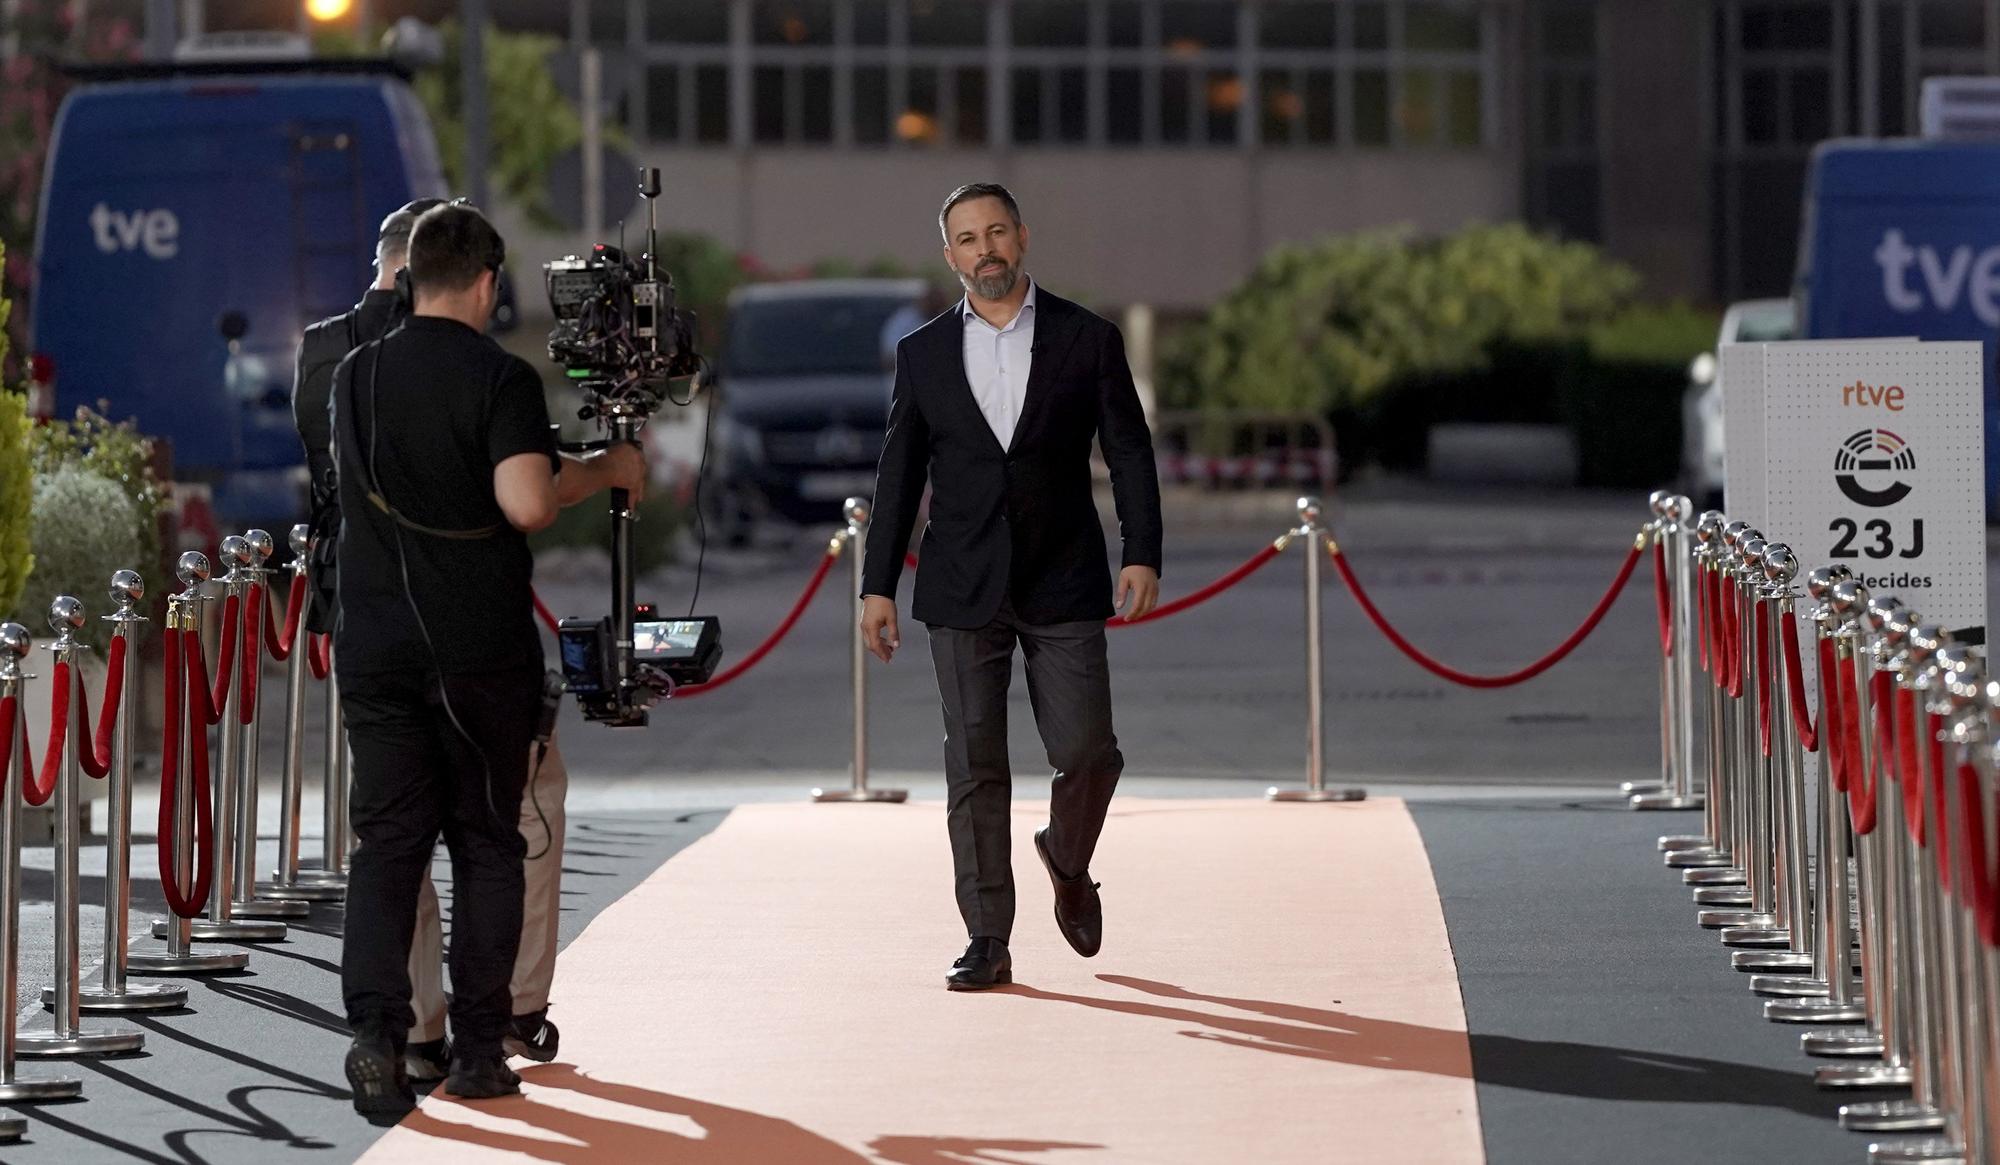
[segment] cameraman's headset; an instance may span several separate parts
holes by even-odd
[[[389,503],[380,489],[376,467],[379,365],[382,348],[379,340],[371,346],[369,381],[370,422],[365,462],[366,496],[370,503],[402,527],[432,537],[463,541],[482,540],[501,532],[502,524],[498,523],[475,529],[444,529],[415,522]],[[478,213],[467,198],[450,199],[424,198],[411,201],[383,220],[384,229],[398,216],[408,213],[419,218],[439,206],[461,206]],[[415,307],[415,289],[407,262],[395,275],[395,286],[400,306],[407,312]],[[497,276],[505,257],[504,243],[495,232],[487,253],[481,257],[482,267]]]

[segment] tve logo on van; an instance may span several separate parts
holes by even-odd
[[[178,218],[169,209],[135,210],[128,213],[110,209],[101,201],[91,211],[89,221],[97,248],[105,254],[141,250],[155,260],[170,259],[178,253]]]
[[[1952,313],[1963,299],[1980,320],[1989,327],[2000,327],[2000,245],[1977,251],[1969,244],[1960,244],[1945,251],[1928,244],[1910,245],[1900,229],[1887,229],[1873,255],[1881,270],[1884,299],[1897,313],[1916,314],[1930,308],[1942,313]]]

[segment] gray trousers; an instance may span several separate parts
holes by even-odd
[[[943,705],[949,834],[954,858],[956,898],[970,936],[1009,939],[1015,913],[1015,892],[1011,866],[1010,814],[1012,782],[1008,753],[1007,706],[1015,644],[1022,649],[1034,718],[1054,773],[1051,797],[1050,853],[1059,870],[1068,877],[1087,871],[1124,763],[1112,727],[1104,621],[1039,625],[1025,624],[1005,601],[991,623],[972,631],[931,625],[928,630]]]

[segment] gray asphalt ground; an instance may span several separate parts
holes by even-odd
[[[1458,948],[1493,1161],[1669,1160],[1677,1149],[1720,1161],[1707,1120],[1741,1130],[1761,1161],[1826,1160],[1829,1150],[1859,1153],[1794,1086],[1790,1037],[1756,1021],[1749,1000],[1650,853],[1650,837],[1686,823],[1613,811],[1606,789],[1657,774],[1657,658],[1646,572],[1572,660],[1522,688],[1477,692],[1448,687],[1401,659],[1368,625],[1328,569],[1325,590],[1327,783],[1415,798]],[[193,1011],[148,1019],[145,1056],[60,1069],[84,1077],[88,1102],[31,1108],[31,1144],[0,1151],[0,1162],[351,1160],[373,1137],[340,1099],[337,908],[322,908],[285,943],[253,956],[253,975],[194,983]],[[851,593],[842,562],[791,638],[736,685],[657,710],[647,731],[611,731],[564,714],[574,849],[564,937],[716,820],[710,811],[849,781]],[[1645,515],[1642,496],[1618,494],[1441,491],[1417,485],[1373,486],[1333,501],[1328,514],[1352,562],[1388,617],[1450,664],[1478,672],[1513,669],[1564,637],[1602,593]],[[1129,794],[1240,797],[1304,781],[1303,549],[1297,545],[1239,587],[1167,622],[1112,633],[1114,693]],[[904,648],[892,665],[869,664],[872,782],[941,798],[937,698],[922,629],[908,622],[905,584]],[[697,610],[722,617],[728,661],[742,657],[790,607],[824,547],[827,528],[774,533],[750,549],[709,553]],[[1285,496],[1193,499],[1169,497],[1164,598],[1182,594],[1230,569],[1293,523]],[[25,851],[20,997],[30,1001],[50,979],[49,850]],[[537,586],[559,614],[598,614],[606,607],[602,559],[573,554],[543,561]],[[1023,796],[1044,796],[1044,768],[1022,682],[1015,683],[1010,730]],[[133,855],[135,935],[161,908],[149,829]],[[279,733],[267,728],[263,747],[262,869],[275,852]],[[691,560],[657,573],[640,592],[669,612],[686,609],[695,583]],[[102,852],[84,854],[83,898],[101,898]],[[306,852],[318,853],[318,784],[307,787]],[[84,951],[97,951],[104,917],[94,905],[83,910]],[[155,802],[142,759],[137,821],[150,823]]]

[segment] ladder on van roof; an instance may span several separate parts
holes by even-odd
[[[344,121],[311,121],[303,124],[293,137],[289,170],[292,199],[293,269],[300,328],[349,309],[365,289],[374,236],[367,219],[357,136],[353,123]]]

